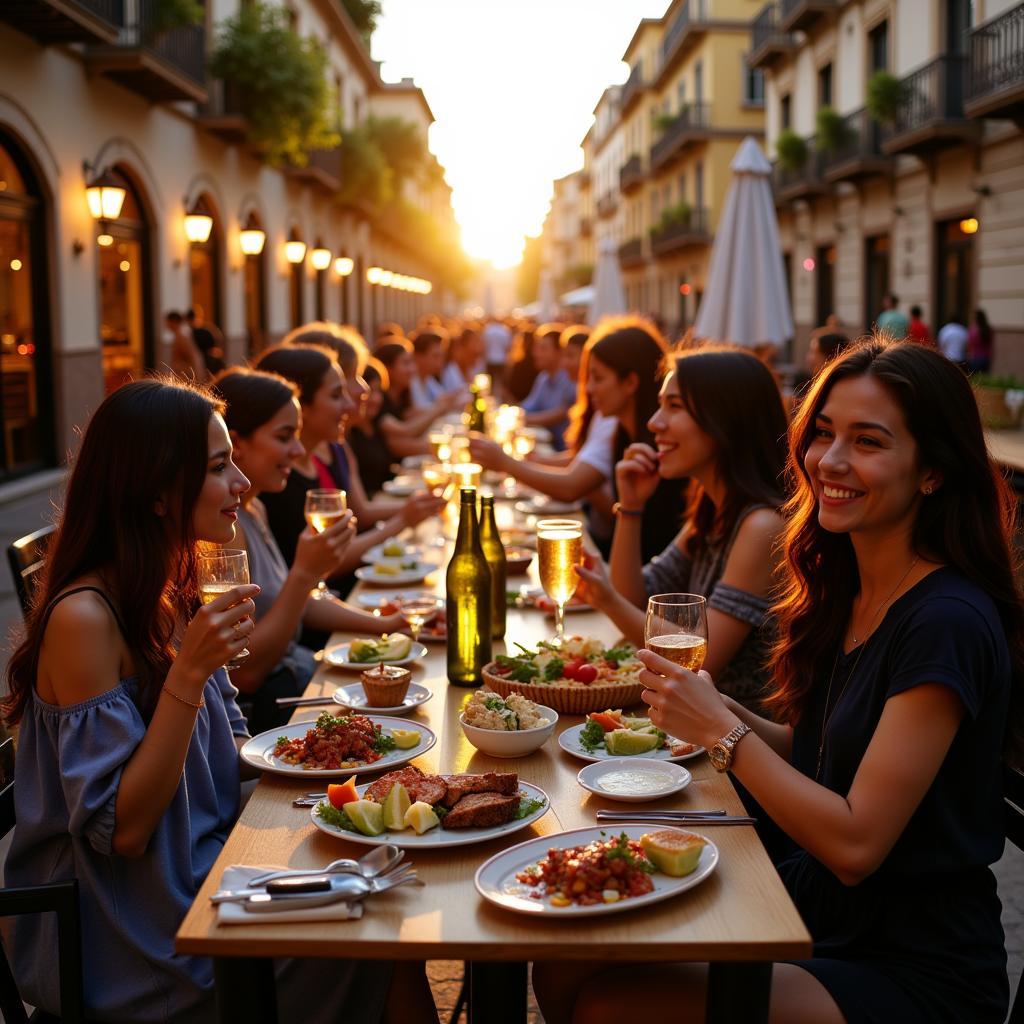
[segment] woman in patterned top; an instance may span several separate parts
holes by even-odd
[[[632,642],[642,645],[647,598],[656,593],[685,592],[703,595],[708,601],[708,652],[704,663],[724,693],[756,708],[767,680],[767,654],[773,631],[769,608],[776,563],[772,553],[783,522],[778,511],[783,499],[781,478],[785,461],[786,419],[780,395],[771,374],[760,360],[746,351],[708,347],[676,355],[661,390],[658,409],[648,423],[656,445],[632,443],[615,469],[618,492],[617,521],[608,575],[596,560],[578,571],[584,582],[580,595],[606,613]],[[641,555],[643,510],[661,479],[691,479],[684,525],[672,542],[644,566]]]

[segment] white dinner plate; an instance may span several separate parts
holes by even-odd
[[[390,563],[399,563],[405,561],[421,561],[424,551],[422,547],[398,542],[398,546],[402,547],[402,554],[396,554],[389,553],[385,550],[391,542],[386,541],[367,550],[362,556],[363,563],[372,564],[379,561],[384,561]]]
[[[413,641],[408,654],[402,658],[376,658],[372,660],[356,662],[349,659],[350,641],[335,645],[324,650],[324,661],[333,667],[349,671],[363,671],[376,665],[383,664],[398,666],[409,664],[427,655],[427,649],[423,644]]]
[[[380,573],[375,566],[362,566],[355,570],[355,576],[362,581],[371,584],[391,587],[422,582],[429,574],[437,569],[436,565],[419,562],[415,569],[402,569],[395,573]]]
[[[384,590],[362,591],[354,596],[355,603],[364,609],[373,610],[380,609],[383,605],[397,603],[399,599],[417,597],[421,596],[435,598],[443,603],[443,597],[428,591],[411,591],[403,589],[400,590]]]
[[[410,828],[399,832],[387,830],[379,836],[367,836],[357,832],[351,832],[327,823],[318,817],[316,807],[311,808],[311,819],[316,827],[327,834],[362,844],[371,845],[391,844],[406,849],[435,849],[468,845],[511,834],[529,826],[542,817],[550,808],[550,801],[544,790],[531,784],[520,781],[519,789],[529,797],[543,801],[542,806],[522,819],[491,827],[445,830],[442,824],[420,835]],[[368,784],[356,787],[361,797]]]
[[[318,778],[332,778],[394,769],[418,757],[433,747],[437,741],[435,733],[429,728],[416,721],[373,715],[369,715],[370,720],[388,733],[393,729],[412,730],[419,732],[422,738],[416,747],[404,750],[396,749],[384,754],[378,761],[355,767],[332,769],[304,768],[300,765],[292,765],[275,756],[273,752],[279,737],[294,739],[304,736],[315,724],[315,720],[287,724],[257,735],[246,742],[240,750],[241,759],[253,767],[270,773],[295,777]]]
[[[649,802],[680,792],[691,782],[691,773],[679,764],[638,756],[617,758],[593,762],[580,770],[576,778],[582,788],[603,798],[625,802]],[[631,785],[622,785],[623,780],[613,789],[606,788],[605,779],[613,774],[622,772],[632,776]]]
[[[559,744],[562,749],[574,756],[588,762],[606,761],[610,759],[623,757],[623,755],[615,755],[607,753],[601,746],[592,751],[587,751],[580,745],[579,737],[586,723],[582,723],[565,730],[559,735]],[[704,752],[704,748],[700,747],[687,754],[673,757],[667,747],[659,750],[647,751],[641,754],[626,756],[638,759],[646,759],[661,761],[681,762],[695,757]]]
[[[380,707],[370,706],[361,683],[356,683],[338,687],[333,694],[333,700],[342,707],[365,714],[401,715],[407,713],[416,707],[427,702],[433,696],[433,692],[427,687],[417,683],[411,683],[401,705],[394,707]]]
[[[688,875],[677,879],[658,871],[651,876],[654,886],[653,892],[609,903],[581,906],[575,904],[565,907],[552,906],[548,898],[539,899],[531,894],[539,890],[517,880],[516,875],[541,861],[552,848],[566,849],[617,836],[624,832],[631,839],[639,839],[643,834],[657,830],[659,826],[645,825],[610,826],[604,827],[587,827],[535,838],[498,853],[487,861],[477,870],[474,881],[477,890],[484,899],[498,906],[521,913],[557,918],[581,918],[621,912],[650,905],[673,897],[701,883],[714,871],[719,858],[718,848],[707,838],[696,869]]]
[[[421,477],[415,476],[400,476],[393,479],[384,481],[381,487],[386,493],[394,497],[408,497],[418,491],[427,489]]]
[[[534,498],[518,502],[513,507],[522,514],[540,517],[559,516],[580,512],[583,506],[581,501],[571,502],[559,502],[541,495]]]

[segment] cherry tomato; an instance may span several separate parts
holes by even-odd
[[[586,663],[578,668],[575,676],[576,680],[584,684],[588,684],[592,683],[597,679],[598,671],[594,665]]]

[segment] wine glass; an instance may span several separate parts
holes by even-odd
[[[425,463],[421,470],[424,482],[432,494],[436,497],[440,497],[451,477],[451,466],[442,462]]]
[[[249,584],[250,578],[247,551],[240,549],[218,549],[208,552],[202,552],[198,555],[197,574],[197,582],[200,599],[203,605],[209,604],[221,595],[239,586]],[[248,648],[243,648],[224,665],[228,670],[238,668],[250,654]]]
[[[428,436],[430,444],[439,463],[446,463],[450,461],[451,457],[451,449],[450,445],[451,435],[446,431],[441,430],[437,431],[431,431]]]
[[[644,634],[646,648],[690,671],[699,671],[706,655],[707,645],[707,619],[705,598],[700,595],[681,593],[654,594],[648,601]]]
[[[418,640],[419,634],[426,622],[430,621],[438,611],[438,602],[436,598],[428,594],[419,593],[403,597],[398,600],[398,610],[410,628],[413,640]]]
[[[575,593],[579,580],[574,568],[582,563],[582,525],[578,520],[564,519],[544,519],[537,522],[537,540],[540,581],[545,592],[555,604],[555,643],[560,646],[564,639],[564,606]]]
[[[518,459],[525,459],[534,449],[536,445],[536,435],[534,431],[528,428],[521,428],[516,430],[513,439],[513,450]]]
[[[306,521],[316,533],[322,533],[341,517],[347,510],[346,492],[338,489],[311,489],[306,492],[304,509]],[[325,582],[322,578],[311,592],[310,597],[318,600],[327,599],[331,596]]]

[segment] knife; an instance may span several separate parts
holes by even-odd
[[[752,817],[744,816],[687,814],[683,812],[660,811],[610,812],[598,810],[595,819],[600,823],[647,822],[665,824],[712,825],[754,825],[758,819]]]
[[[251,888],[220,890],[212,894],[211,901],[214,905],[225,902],[246,902],[255,898],[259,902],[265,902],[269,899],[284,900],[294,900],[303,905],[320,905],[306,901],[325,896],[330,897],[322,902],[331,902],[335,899],[360,899],[371,891],[368,881],[360,875],[344,874],[325,875],[321,874],[267,882],[265,894]]]

